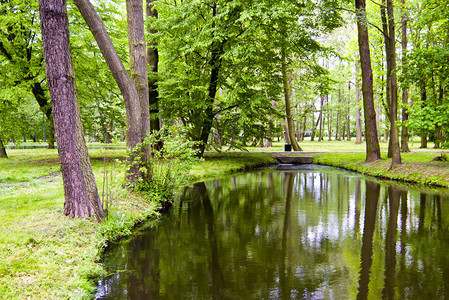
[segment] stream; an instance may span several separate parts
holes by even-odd
[[[295,168],[270,168],[224,177],[216,180],[199,183],[187,188],[174,209],[156,224],[138,232],[133,238],[122,242],[106,253],[103,262],[108,274],[99,280],[96,299],[382,299],[443,299],[449,297],[449,212],[449,192],[445,189],[432,189],[385,181],[334,168],[306,165]]]

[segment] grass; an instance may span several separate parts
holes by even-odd
[[[122,189],[114,189],[115,198],[108,221],[99,224],[86,220],[69,219],[63,215],[64,194],[57,150],[37,149],[27,150],[8,150],[9,159],[0,159],[0,299],[76,299],[89,298],[95,287],[94,279],[104,271],[98,263],[103,248],[110,241],[130,233],[135,224],[155,214],[155,204]],[[91,154],[93,170],[96,176],[99,188],[101,190],[103,164],[101,150],[92,150]],[[124,151],[108,151],[108,157],[123,157]],[[114,178],[124,178],[124,172],[117,167]],[[111,185],[110,189],[121,185],[118,181]]]
[[[88,299],[95,288],[95,279],[104,271],[98,262],[106,245],[112,241],[131,234],[134,226],[150,217],[157,218],[155,203],[121,188],[124,171],[114,160],[125,157],[125,150],[107,150],[109,170],[114,170],[113,181],[108,187],[115,197],[108,220],[100,224],[85,220],[75,220],[63,216],[64,194],[57,150],[39,149],[7,149],[9,159],[0,159],[0,299]],[[262,154],[247,155],[243,154],[207,154],[205,160],[194,166],[191,174],[195,181],[238,171],[246,168],[273,163],[272,157]],[[103,173],[102,150],[91,148],[90,153],[92,165],[100,192],[102,192]]]
[[[95,287],[95,278],[104,271],[98,261],[105,246],[110,242],[120,237],[130,235],[135,225],[149,218],[157,218],[153,202],[120,188],[125,171],[113,161],[124,157],[125,153],[123,149],[107,150],[109,170],[114,170],[113,179],[108,188],[115,195],[108,221],[98,224],[85,220],[72,220],[63,215],[64,196],[59,161],[56,150],[38,149],[8,149],[9,158],[0,160],[0,299],[78,299],[89,298]],[[354,145],[354,141],[306,142],[300,144],[309,155],[313,155],[316,163],[345,168],[366,174],[399,180],[413,181],[429,185],[434,184],[449,187],[449,166],[447,162],[430,162],[443,151],[431,149],[424,151],[415,148],[420,144],[414,143],[413,154],[402,154],[404,165],[389,170],[390,161],[385,158],[387,143],[380,143],[383,150],[383,160],[369,164],[364,163],[365,155],[364,145]],[[193,180],[202,180],[273,163],[272,157],[283,151],[283,143],[275,143],[271,149],[249,148],[251,152],[207,153],[203,161],[192,166],[191,173]],[[98,149],[90,150],[92,164],[100,192],[102,191],[103,172],[102,151]],[[296,151],[295,155],[304,155]]]

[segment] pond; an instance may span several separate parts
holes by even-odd
[[[449,297],[449,209],[449,196],[444,189],[439,191],[410,188],[402,184],[386,182],[337,169],[310,165],[297,170],[278,170],[271,168],[227,177],[194,185],[186,189],[177,207],[153,227],[141,231],[132,239],[121,243],[106,253],[103,263],[110,274],[100,279],[96,299],[381,299],[441,299]]]

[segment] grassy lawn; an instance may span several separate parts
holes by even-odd
[[[95,278],[103,272],[101,265],[97,263],[106,244],[116,238],[129,235],[135,225],[149,218],[157,219],[156,206],[151,200],[121,189],[124,170],[115,160],[123,159],[125,153],[124,149],[107,150],[110,183],[104,188],[114,196],[108,220],[98,225],[90,221],[69,219],[63,215],[64,196],[58,156],[56,150],[39,149],[8,149],[9,158],[0,160],[0,299],[48,299],[89,298],[95,286]],[[300,144],[308,155],[313,155],[315,163],[341,167],[366,174],[406,181],[413,181],[429,185],[434,184],[449,187],[449,165],[446,161],[432,162],[433,158],[440,155],[443,150],[419,149],[419,142],[415,141],[410,154],[403,154],[403,165],[389,170],[390,161],[384,156],[388,144],[381,143],[384,160],[368,164],[364,163],[365,155],[364,144],[355,146],[354,141],[329,141],[316,142],[305,141]],[[201,180],[272,163],[273,159],[269,155],[253,152],[268,152],[274,155],[283,151],[283,143],[275,143],[273,148],[248,148],[252,153],[243,152],[221,153],[207,153],[204,160],[192,166],[192,180]],[[103,189],[103,151],[95,148],[90,150],[92,164],[101,195]],[[298,152],[292,154],[302,155]]]
[[[90,298],[95,286],[95,279],[104,271],[98,262],[105,245],[112,240],[131,234],[133,226],[149,218],[157,219],[156,206],[153,202],[121,188],[124,171],[113,159],[121,159],[126,155],[124,150],[107,150],[109,177],[113,179],[105,189],[110,191],[114,196],[108,220],[100,224],[84,220],[74,220],[63,216],[64,194],[57,150],[37,149],[7,149],[9,159],[0,159],[0,299],[77,299]],[[196,180],[217,176],[256,166],[269,164],[273,161],[269,156],[261,154],[250,155],[244,154],[231,154],[224,156],[209,153],[205,160],[192,167],[192,177]],[[103,191],[103,154],[101,149],[90,149],[90,157],[100,193]]]

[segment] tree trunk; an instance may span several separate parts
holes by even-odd
[[[408,87],[407,85],[402,88],[402,105],[403,103],[402,112],[402,119],[401,142],[401,151],[406,152],[410,152],[408,144],[409,135],[408,128],[404,124],[408,119],[408,113],[407,109],[408,103]],[[405,13],[405,0],[401,0],[402,7],[401,10],[402,23],[401,30],[402,36],[401,40],[402,50],[402,67],[404,74],[407,67],[407,43],[408,45],[407,38],[407,17]]]
[[[137,91],[138,96],[139,98],[141,118],[141,135],[142,141],[150,131],[149,100],[148,80],[147,63],[147,58],[144,27],[143,8],[142,0],[126,0],[128,34],[128,40],[130,56],[130,68],[131,78]]]
[[[313,117],[315,115],[312,115],[312,121],[313,122],[312,124],[313,126],[311,136],[311,141],[314,141],[315,135],[317,134],[315,134],[320,118],[321,117],[318,117],[316,123],[315,121],[314,123]]]
[[[208,94],[206,100],[206,106],[201,127],[199,151],[198,155],[201,157],[203,156],[209,137],[212,128],[214,117],[215,117],[214,108],[215,97],[217,92],[218,86],[218,77],[221,70],[222,62],[222,56],[224,52],[224,46],[226,42],[226,39],[218,40],[217,36],[211,46],[211,56],[209,61],[209,65],[211,66],[210,76],[208,90]],[[212,13],[214,17],[217,15],[217,4],[212,5]]]
[[[425,107],[427,99],[427,92],[426,83],[424,79],[422,79],[421,82],[421,89],[420,93],[421,95],[422,107]],[[427,148],[427,132],[424,130],[426,129],[421,129],[421,143],[420,148]]]
[[[104,217],[104,212],[101,206],[96,185],[83,136],[78,101],[76,97],[76,85],[73,70],[69,42],[68,20],[65,0],[39,0],[39,9],[41,21],[42,33],[47,79],[50,93],[55,125],[58,141],[58,150],[61,162],[65,196],[64,213],[71,217],[89,218],[93,217],[95,221],[101,221]]]
[[[150,127],[151,131],[160,131],[159,108],[159,94],[157,88],[157,83],[158,65],[159,57],[158,52],[157,45],[154,41],[153,35],[158,31],[151,29],[151,26],[148,26],[148,30],[149,38],[147,49],[147,58],[150,72],[148,77],[149,93],[150,117]],[[158,19],[158,14],[157,10],[153,7],[155,0],[146,0],[146,12],[148,23],[151,23],[153,19]]]
[[[387,67],[387,101],[389,108],[388,114],[390,122],[390,134],[389,153],[392,159],[391,168],[401,164],[401,160],[399,140],[399,130],[396,125],[397,117],[398,102],[397,91],[398,93],[396,74],[396,53],[395,30],[393,7],[392,0],[386,0],[387,4],[387,18],[385,15],[385,8],[381,6],[382,20],[384,31],[386,55]]]
[[[319,135],[318,140],[319,142],[323,140],[322,134],[323,128],[323,110],[324,96],[321,96],[320,103],[319,123]]]
[[[288,131],[286,123],[286,121],[283,127],[284,127],[284,132],[285,144],[291,144],[290,137],[288,133]]]
[[[331,119],[331,111],[329,105],[329,95],[326,95],[326,99],[328,114],[328,140],[330,141],[332,140],[332,136]]]
[[[0,137],[0,158],[5,158],[9,157],[7,155],[6,149],[3,143],[3,141]]]
[[[366,5],[365,0],[355,0],[355,5],[358,12],[357,24],[358,32],[358,38],[360,58],[360,63],[362,71],[362,89],[364,106],[365,128],[366,150],[366,162],[372,162],[380,159],[380,149],[377,137],[376,120],[376,115],[374,109],[373,86],[373,79],[370,55],[368,30],[367,30],[365,21],[366,17]]]
[[[360,69],[359,64],[356,64],[356,88],[355,92],[356,116],[356,140],[355,144],[361,144],[362,142],[362,126],[361,117],[360,98],[360,76],[359,78]]]
[[[305,137],[305,135],[307,124],[307,117],[308,116],[304,115],[302,124],[302,128],[300,136],[300,140],[303,141]]]
[[[380,126],[381,122],[381,107],[379,101],[376,107],[376,128],[378,133],[378,137],[377,137],[380,142],[381,136]],[[377,99],[378,101],[378,96]]]
[[[114,78],[116,81],[123,96],[126,112],[126,144],[128,148],[133,149],[136,145],[142,141],[141,110],[139,98],[136,88],[123,65],[101,20],[89,0],[74,0],[74,2],[86,22],[96,41]],[[127,174],[128,181],[135,182],[140,176],[140,167],[131,161],[130,163],[131,167]]]
[[[351,137],[350,122],[350,99],[348,96],[348,100],[347,115],[347,119],[346,124],[347,122],[346,128],[347,126],[347,141],[351,141]]]
[[[338,93],[338,106],[337,121],[336,136],[336,140],[341,141],[342,137],[341,122],[342,115],[341,110],[342,99],[341,92],[341,88],[339,88]]]
[[[284,95],[286,110],[287,133],[289,136],[290,142],[294,151],[302,151],[296,140],[295,135],[292,116],[291,107],[291,97],[292,93],[290,85],[291,79],[287,72],[288,72],[287,67],[287,57],[286,59],[283,49],[282,51],[282,71],[283,83]]]

